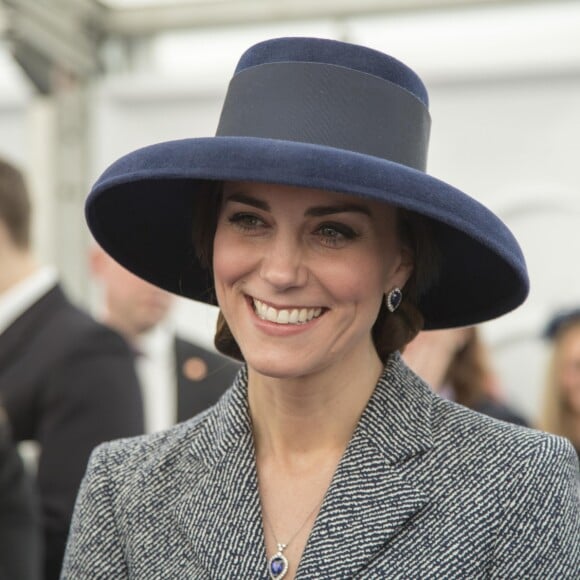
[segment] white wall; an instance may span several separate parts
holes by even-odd
[[[20,165],[25,164],[26,118],[26,108],[22,103],[4,102],[0,102],[0,155],[9,158],[14,162]]]
[[[16,65],[12,60],[7,46],[0,42],[0,154],[21,165],[26,164],[26,111],[28,99],[28,92],[26,84]]]

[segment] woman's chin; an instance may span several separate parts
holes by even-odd
[[[296,362],[299,357],[277,356],[263,356],[253,356],[246,360],[248,367],[254,372],[266,377],[278,379],[295,379],[310,375],[316,372],[315,365],[309,364],[304,361]]]
[[[275,363],[271,364],[263,362],[254,364],[248,363],[248,366],[255,372],[263,376],[271,378],[283,380],[286,379],[297,379],[309,373],[305,373],[301,368],[299,369],[294,365],[283,364],[278,361]]]

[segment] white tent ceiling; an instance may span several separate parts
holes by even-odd
[[[228,50],[237,37],[247,44],[245,37],[285,34],[328,34],[363,43],[394,53],[411,62],[425,74],[433,70],[437,76],[463,75],[466,71],[487,69],[497,75],[504,71],[533,69],[578,70],[580,64],[580,2],[567,0],[380,0],[242,0],[61,0],[52,6],[32,0],[0,0],[0,40],[4,29],[9,39],[20,39],[38,55],[43,55],[82,76],[93,76],[103,65],[102,45],[107,39],[121,41],[124,47],[146,42],[148,65],[176,71],[185,55],[195,54],[199,46],[204,45],[206,54],[212,53],[218,66],[220,51],[235,55],[240,50]],[[0,86],[18,85],[22,77],[6,53],[8,42],[0,43]],[[42,70],[43,59],[29,58],[29,65]],[[444,71],[439,71],[437,63],[444,63]],[[458,44],[465,48],[457,52]]]

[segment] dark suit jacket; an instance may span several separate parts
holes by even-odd
[[[216,403],[224,392],[231,386],[241,364],[233,360],[205,349],[180,337],[176,337],[174,343],[178,395],[177,400],[177,420],[181,422],[189,419]],[[197,380],[188,376],[184,370],[187,364],[197,359],[201,360],[206,365],[207,371],[205,375]]]
[[[336,471],[308,541],[297,574],[298,580],[486,578],[573,579],[580,569],[580,504],[576,455],[565,439],[495,420],[440,398],[396,356],[392,355]],[[242,372],[217,405],[192,420],[163,433],[106,444],[94,452],[78,499],[62,576],[63,580],[116,579],[267,579],[266,560],[251,421],[248,413],[246,373]]]
[[[7,411],[15,440],[37,440],[41,447],[37,478],[38,491],[40,495],[45,533],[48,579],[58,576],[75,499],[91,450],[101,442],[121,437],[143,433],[142,402],[132,354],[125,342],[114,332],[96,322],[69,302],[59,287],[54,287],[0,335],[0,397]]]
[[[40,519],[30,479],[24,470],[21,459],[12,443],[7,422],[0,406],[0,580],[39,580],[41,576],[41,536]]]

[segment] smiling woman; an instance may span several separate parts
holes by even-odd
[[[394,289],[388,296],[395,297],[400,296],[398,303],[388,316],[389,305],[387,296],[382,300],[372,328],[373,343],[381,360],[384,364],[391,353],[404,347],[424,325],[423,317],[417,306],[418,296],[434,283],[437,277],[439,258],[437,245],[430,234],[429,225],[422,217],[402,209],[375,203],[362,202],[360,197],[345,201],[345,196],[334,192],[339,202],[335,205],[310,206],[304,210],[304,217],[320,218],[310,226],[318,226],[318,230],[312,231],[311,236],[321,248],[339,249],[355,242],[365,232],[350,228],[345,216],[358,214],[359,222],[366,215],[369,229],[372,225],[384,234],[395,234],[407,260],[408,277],[405,286],[405,302],[400,302],[403,296]],[[198,200],[194,226],[195,242],[200,262],[206,270],[212,271],[213,245],[224,184],[218,184],[213,197]],[[322,308],[297,307],[282,310],[280,315],[274,307],[257,299],[253,305],[259,317],[277,322],[297,323],[322,314]],[[221,309],[218,316],[215,344],[220,352],[244,362],[238,343],[232,335]],[[262,223],[259,216],[249,211],[242,211],[232,220],[242,231],[246,230],[248,235],[256,235],[267,225]],[[225,183],[226,188],[256,189],[266,195],[274,190],[285,192],[293,197],[300,193],[298,188],[251,183]],[[269,205],[247,195],[238,193],[227,196],[227,201],[244,203],[254,210],[269,211]],[[302,193],[309,201],[309,196],[316,195],[316,191],[302,187]],[[329,198],[333,192],[319,190],[318,194],[325,194]],[[355,276],[355,272],[348,272],[349,281]],[[330,253],[328,257],[339,258],[336,254]],[[231,260],[231,254],[229,250],[226,259]]]
[[[78,501],[62,578],[368,578],[573,578],[580,566],[578,476],[575,455],[566,440],[490,419],[440,398],[402,362],[399,353],[419,330],[468,325],[499,316],[523,303],[528,291],[527,271],[519,246],[505,225],[490,211],[465,194],[425,173],[429,120],[427,91],[415,73],[394,58],[361,46],[314,38],[281,38],[254,45],[241,58],[226,97],[216,137],[161,143],[129,154],[112,165],[95,184],[87,202],[87,220],[96,239],[121,264],[159,287],[219,307],[216,348],[246,364],[215,408],[164,433],[107,444],[94,453]]]
[[[225,184],[221,209],[218,217],[214,243],[213,268],[216,293],[220,309],[251,372],[255,369],[279,377],[308,379],[331,368],[342,373],[356,369],[355,361],[369,360],[370,353],[377,376],[382,366],[369,332],[377,318],[385,293],[405,285],[412,271],[411,252],[398,241],[394,207],[375,201],[364,201],[328,191],[268,184],[230,182]]]

